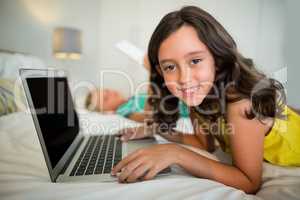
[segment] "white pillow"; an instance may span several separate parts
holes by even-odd
[[[29,55],[25,55],[17,53],[13,54],[9,53],[5,53],[1,52],[0,55],[0,77],[3,78],[14,80],[18,77],[20,68],[26,68],[41,69],[46,68],[46,66],[44,62],[40,59],[34,56]]]

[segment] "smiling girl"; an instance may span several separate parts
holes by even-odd
[[[223,27],[210,14],[197,7],[189,6],[166,15],[157,26],[151,38],[148,49],[148,54],[151,67],[151,78],[153,97],[148,100],[153,109],[153,122],[147,126],[143,126],[135,130],[131,129],[122,135],[123,140],[140,138],[158,133],[171,141],[195,146],[210,151],[214,150],[215,138],[224,151],[231,153],[233,160],[233,165],[224,164],[197,154],[175,143],[155,145],[132,153],[126,157],[112,169],[112,174],[121,173],[118,177],[120,182],[134,182],[141,179],[147,180],[151,179],[160,171],[173,164],[178,165],[194,176],[214,180],[249,193],[254,193],[260,188],[262,173],[262,164],[264,160],[276,165],[287,166],[300,166],[300,116],[285,104],[285,97],[281,84],[275,80],[267,78],[264,74],[258,71],[251,60],[244,57],[240,54],[233,39]],[[178,116],[178,103],[180,99],[189,106],[192,123],[194,127],[194,135],[189,135],[174,130]]]

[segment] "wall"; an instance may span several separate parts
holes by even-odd
[[[41,58],[46,62],[48,66],[52,66],[68,70],[71,80],[91,80],[96,81],[94,76],[99,66],[97,55],[98,55],[98,21],[98,16],[99,0],[89,0],[89,4],[84,3],[86,1],[78,0],[0,0],[0,23],[1,27],[0,32],[0,48],[23,52],[35,55]],[[52,32],[56,26],[68,26],[80,29],[82,31],[83,49],[83,55],[81,61],[63,61],[54,59],[52,55]]]
[[[300,108],[300,102],[299,77],[300,73],[299,60],[300,53],[299,55],[300,40],[299,38],[300,32],[300,28],[299,23],[300,15],[299,11],[300,5],[300,1],[291,0],[287,0],[287,16],[286,33],[285,40],[284,57],[285,63],[288,69],[287,73],[288,81],[287,89],[288,93],[288,100],[289,104],[297,108]]]
[[[143,0],[92,0],[86,1],[80,0],[0,0],[0,48],[26,52],[39,56],[50,65],[69,70],[69,75],[74,82],[81,80],[88,80],[100,85],[100,70],[119,70],[125,72],[131,79],[134,87],[147,80],[147,71],[117,50],[114,46],[118,41],[125,39],[130,41],[139,47],[145,50],[152,32],[163,15],[172,10],[177,9],[184,5],[197,5],[207,10],[223,24],[237,41],[239,48],[244,55],[254,59],[260,69],[270,74],[286,66],[287,62],[283,52],[284,46],[289,44],[285,41],[286,1],[276,0],[224,0],[220,1],[214,0],[155,0],[151,1]],[[71,26],[82,30],[83,36],[83,55],[81,61],[57,61],[52,56],[52,32],[55,26]],[[103,86],[115,88],[127,95],[131,93],[128,80],[120,75],[112,74],[106,74]],[[289,96],[299,96],[291,85],[287,89],[292,91]],[[284,79],[280,73],[279,79]]]

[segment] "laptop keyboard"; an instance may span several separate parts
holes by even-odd
[[[113,135],[99,135],[95,136],[91,136],[88,141],[80,155],[73,168],[69,176],[79,176],[86,175],[101,174],[110,173],[113,166],[115,166],[122,158],[122,143],[118,137]]]
[[[80,176],[84,175],[103,174],[111,173],[111,169],[122,159],[122,143],[119,137],[112,135],[99,135],[95,136],[91,136],[88,141],[80,155],[73,168],[69,176]],[[166,174],[172,171],[169,166],[167,168],[159,172],[159,174]]]

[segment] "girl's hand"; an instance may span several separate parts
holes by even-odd
[[[146,148],[140,149],[132,153],[127,156],[115,166],[112,170],[112,175],[117,175],[118,173],[118,178],[119,182],[126,183],[130,183],[135,182],[141,180],[148,180],[154,178],[156,175],[158,173],[172,164],[175,163],[176,155],[178,155],[177,151],[181,147],[175,144],[159,144]]]
[[[152,137],[153,136],[153,132],[151,127],[145,126],[139,126],[141,127],[127,128],[123,129],[119,131],[117,135],[120,135],[122,141],[125,142],[129,140],[139,139],[148,137]]]

